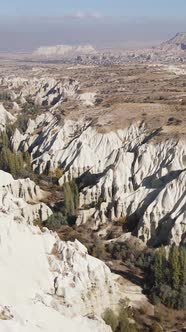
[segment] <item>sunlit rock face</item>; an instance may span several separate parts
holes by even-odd
[[[3,85],[13,92],[17,91],[17,97],[25,99],[31,98],[34,103],[40,105],[47,104],[49,109],[29,120],[26,131],[22,134],[17,128],[11,140],[11,144],[14,151],[30,151],[32,156],[33,169],[39,173],[43,173],[47,169],[54,170],[59,167],[63,170],[63,176],[59,181],[60,185],[72,178],[78,178],[80,183],[80,208],[77,223],[79,225],[93,219],[95,228],[109,220],[127,218],[128,230],[148,244],[155,245],[177,243],[182,245],[185,241],[185,191],[186,147],[185,140],[180,138],[174,140],[171,135],[161,141],[158,137],[162,128],[152,129],[143,122],[134,122],[122,129],[114,129],[101,133],[88,117],[82,116],[75,121],[58,113],[58,107],[66,97],[80,102],[79,107],[90,107],[92,111],[95,100],[95,93],[79,93],[79,86],[77,81],[68,79],[59,81],[55,79],[45,77],[29,79],[5,77],[1,79]]]
[[[80,194],[80,209],[77,224],[81,224],[93,218],[96,227],[110,219],[127,218],[132,232],[144,241],[153,245],[178,243],[185,243],[185,201],[186,179],[185,173],[186,163],[186,145],[184,140],[167,139],[162,142],[155,142],[159,131],[150,132],[144,123],[137,123],[127,128],[100,134],[89,122],[82,119],[78,121],[64,120],[63,125],[59,125],[54,116],[49,112],[50,122],[40,116],[33,123],[29,123],[29,128],[24,137],[21,137],[19,145],[32,147],[33,167],[42,173],[47,167],[54,169],[60,166],[63,170],[64,174],[59,182],[62,186],[65,180],[80,178],[83,184]],[[43,128],[39,134],[34,134],[36,123]],[[17,132],[12,140],[17,144],[19,136]]]
[[[78,81],[71,79],[57,80],[53,78],[46,77],[29,79],[27,78],[14,77],[10,76],[11,77],[4,77],[0,79],[0,84],[7,88],[11,97],[12,101],[16,101],[18,98],[21,105],[24,105],[27,101],[29,99],[33,100],[35,106],[45,106],[45,107],[49,106],[54,108],[63,102],[64,98],[69,97],[76,97],[79,86]]]
[[[111,331],[109,327],[105,325],[101,319],[101,315],[107,307],[115,308],[119,304],[120,298],[118,287],[108,267],[101,261],[88,255],[87,249],[76,240],[74,243],[61,241],[56,234],[44,229],[41,231],[38,227],[34,227],[32,223],[26,223],[14,217],[13,211],[6,211],[1,208],[0,217],[0,289],[1,294],[0,305],[0,328],[2,332],[15,331],[26,331],[30,332],[35,331],[51,331],[51,326],[55,327],[54,330],[60,332],[62,327],[74,332],[78,329],[85,332],[94,330],[107,332]]]
[[[13,215],[14,220],[18,220],[23,222],[30,223],[39,219],[43,221],[47,219],[52,213],[48,206],[40,201],[45,198],[48,194],[40,189],[35,183],[28,178],[26,179],[14,180],[11,174],[5,172],[0,170],[0,208],[3,213],[9,214]]]
[[[3,105],[3,104],[0,103],[0,131],[4,131],[7,125],[10,124],[14,123],[16,120],[16,119],[11,113],[7,111]]]
[[[101,317],[105,309],[109,307],[115,309],[119,304],[121,296],[118,286],[108,267],[101,261],[88,255],[87,249],[77,240],[73,243],[61,241],[56,233],[52,232],[45,228],[41,230],[32,223],[38,218],[45,221],[52,212],[45,204],[40,202],[48,194],[43,191],[30,179],[14,180],[11,174],[0,170],[0,290],[1,294],[0,303],[0,330],[4,332],[15,331],[41,332],[50,331],[53,327],[56,332],[60,332],[62,327],[74,332],[78,329],[85,332],[90,331],[111,332],[110,327],[106,326]]]

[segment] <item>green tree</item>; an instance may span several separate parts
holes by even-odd
[[[68,214],[73,215],[74,213],[74,207],[72,203],[73,202],[72,197],[71,189],[69,184],[70,183],[66,182],[63,187],[64,191],[64,205],[66,210]]]
[[[186,286],[182,287],[181,287],[179,291],[179,295],[177,299],[177,308],[180,309],[186,309]]]
[[[77,210],[79,206],[79,193],[78,188],[75,182],[75,180],[73,180],[69,182],[65,182],[63,186],[64,194],[64,204],[67,214],[71,216],[75,216],[77,212]]]
[[[9,149],[7,153],[8,157],[8,166],[7,164],[8,172],[9,172],[13,175],[17,174],[16,173],[16,172],[18,165],[17,159],[15,154],[11,153],[11,152]]]
[[[2,146],[5,148],[8,148],[9,146],[9,140],[8,136],[6,132],[2,132],[1,137],[2,142]]]
[[[15,175],[20,172],[24,169],[24,165],[23,156],[21,152],[15,153],[11,152],[11,151],[9,148],[5,147],[3,147],[0,152],[0,169],[9,172],[13,175]]]
[[[31,157],[29,152],[27,151],[23,153],[23,161],[25,162],[26,166],[27,169],[30,170],[32,169],[31,162]]]
[[[170,274],[172,287],[176,289],[178,288],[180,281],[180,265],[179,248],[176,246],[172,246],[169,253],[169,262]]]
[[[79,192],[78,187],[75,181],[76,180],[72,180],[70,183],[71,191],[73,195],[74,207],[76,211],[79,206]]]
[[[3,147],[0,153],[0,168],[5,171],[8,171],[8,152],[7,148],[5,148]]]
[[[185,286],[186,284],[186,248],[183,248],[183,247],[179,249],[180,253],[179,257],[180,261],[180,282],[181,286]]]
[[[23,157],[22,153],[18,152],[20,153],[14,154],[12,155],[14,155],[14,159],[16,171],[16,173],[21,171],[24,167]]]
[[[154,278],[154,282],[156,286],[159,286],[163,281],[163,275],[164,277],[163,270],[163,256],[161,252],[157,251],[155,254],[153,268]]]

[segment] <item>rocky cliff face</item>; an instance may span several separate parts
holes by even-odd
[[[177,33],[174,37],[167,41],[161,44],[161,47],[166,48],[168,49],[166,50],[172,49],[185,51],[186,49],[186,33],[184,32],[180,32],[182,33]]]
[[[10,93],[10,96],[13,101],[19,99],[20,103],[23,104],[25,103],[27,98],[31,98],[34,102],[36,106],[43,106],[48,107],[46,106],[56,107],[67,97],[76,97],[78,88],[78,81],[70,79],[58,80],[51,78],[46,77],[38,78],[29,78],[31,79],[16,77],[2,77],[0,80],[0,85],[7,89]]]
[[[22,222],[31,223],[36,220],[40,219],[44,221],[52,214],[52,211],[43,203],[40,201],[47,196],[47,193],[43,192],[34,182],[29,179],[18,180],[14,180],[10,174],[0,170],[0,211],[6,214],[11,214],[13,217],[13,219]]]
[[[16,120],[16,118],[9,112],[4,108],[3,104],[0,104],[0,130],[3,131],[5,130],[7,124],[10,124],[15,122]]]
[[[14,150],[31,151],[34,170],[40,173],[44,172],[46,168],[53,170],[59,167],[63,170],[64,176],[59,180],[60,184],[73,178],[78,178],[81,184],[80,201],[80,209],[77,224],[84,223],[93,218],[95,229],[101,223],[111,220],[122,218],[126,219],[128,230],[148,244],[155,245],[177,243],[175,244],[185,243],[185,190],[186,148],[185,139],[171,138],[171,123],[163,129],[155,125],[151,128],[141,121],[128,125],[123,129],[111,129],[101,133],[90,118],[86,115],[81,115],[77,121],[73,120],[59,112],[58,105],[63,105],[64,97],[73,98],[73,102],[78,99],[82,108],[84,104],[90,106],[93,113],[95,98],[93,93],[79,94],[79,84],[74,80],[61,80],[42,78],[23,79],[4,77],[2,81],[3,86],[7,86],[13,94],[17,93],[17,97],[27,99],[31,98],[34,103],[42,105],[46,103],[51,109],[39,115],[34,119],[29,119],[26,131],[22,135],[17,128],[12,139],[12,146]],[[161,130],[164,130],[164,136],[160,139]]]
[[[41,231],[38,227],[34,227],[32,221],[38,214],[43,219],[52,212],[44,204],[36,203],[44,194],[31,180],[14,180],[10,174],[1,171],[0,206],[0,289],[1,294],[0,305],[0,330],[4,332],[13,331],[42,332],[51,331],[60,332],[62,328],[71,332],[79,330],[86,332],[90,331],[109,332],[110,328],[104,324],[100,317],[107,307],[114,308],[118,306],[121,296],[119,289],[108,267],[102,262],[88,255],[87,249],[77,241],[73,243],[61,241],[56,234],[45,229]],[[40,214],[41,207],[46,214]],[[28,204],[32,200],[32,205]]]
[[[1,223],[0,224],[0,245],[1,249],[0,259],[1,263],[0,274],[1,296],[0,327],[1,331],[27,331],[31,332],[40,331],[51,331],[52,327],[57,332],[64,328],[72,332],[80,329],[87,332],[94,330],[102,332],[111,330],[98,318],[96,321],[96,314],[99,318],[105,307],[118,305],[119,297],[116,292],[117,288],[113,281],[110,271],[102,262],[89,256],[86,249],[77,241],[74,243],[70,243],[61,242],[57,236],[46,230],[40,231],[39,228],[27,225],[13,220],[12,216],[4,213],[0,212]],[[92,316],[89,320],[88,316]]]
[[[36,120],[37,126],[43,127],[40,134],[34,134],[36,124],[30,125],[26,135],[20,139],[19,145],[32,148],[33,164],[34,168],[42,172],[48,167],[52,169],[59,167],[63,169],[64,175],[60,180],[61,185],[70,178],[81,178],[82,186],[80,197],[80,211],[77,224],[85,222],[92,217],[95,221],[95,227],[109,219],[127,218],[130,230],[144,241],[154,245],[165,243],[184,243],[185,229],[185,193],[186,179],[185,175],[186,161],[186,146],[184,140],[168,139],[158,143],[159,129],[150,131],[144,123],[137,123],[123,130],[112,131],[108,133],[99,133],[89,122],[82,119],[75,121],[65,120],[63,126],[59,126],[55,121],[55,116],[50,115],[49,124],[39,116]],[[19,133],[13,137],[13,142],[18,142]]]

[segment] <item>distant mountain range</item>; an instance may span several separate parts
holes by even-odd
[[[70,45],[61,45],[41,47],[34,51],[31,56],[32,60],[36,61],[39,59],[45,61],[59,61],[78,64],[78,63],[83,64],[120,64],[130,62],[140,62],[145,63],[145,62],[180,63],[186,63],[186,32],[181,32],[183,33],[178,33],[172,38],[162,43],[158,46],[150,48],[143,49],[127,50],[118,50],[114,49],[109,50],[97,50],[91,44],[74,46]]]
[[[180,33],[178,33],[172,38],[167,41],[160,44],[161,45],[155,48],[160,51],[165,51],[171,53],[175,55],[176,54],[182,54],[186,53],[186,33],[184,32]]]
[[[183,33],[177,33],[174,37],[163,43],[161,45],[164,47],[168,46],[174,48],[174,47],[176,48],[180,48],[180,50],[186,51],[186,32],[181,32]]]

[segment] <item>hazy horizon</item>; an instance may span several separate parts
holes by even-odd
[[[186,22],[184,13],[186,8],[186,2],[183,0],[164,0],[163,3],[159,0],[152,0],[150,4],[148,0],[115,0],[114,5],[112,0],[96,0],[88,2],[84,0],[53,0],[52,2],[48,0],[34,0],[30,1],[25,5],[24,0],[5,0],[7,1],[0,5],[0,52],[31,52],[41,46],[50,46],[60,44],[91,44],[96,47],[101,48],[125,48],[146,47],[156,45],[161,42],[170,38],[178,32],[186,31]]]
[[[8,18],[5,20],[1,20],[0,27],[0,38],[1,42],[0,47],[0,52],[30,52],[41,46],[50,46],[60,44],[68,44],[72,45],[85,44],[92,44],[96,47],[101,48],[124,48],[143,47],[155,45],[171,37],[178,32],[182,31],[186,31],[186,25],[185,21],[181,22],[169,20],[166,23],[164,19],[135,18],[130,20],[126,18],[115,19],[111,18],[95,19],[75,20],[71,18],[54,18]]]

